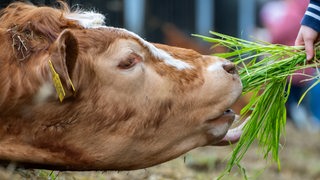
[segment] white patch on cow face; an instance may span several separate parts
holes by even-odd
[[[218,70],[221,70],[222,68],[222,62],[216,62],[212,64],[207,67],[207,70],[210,72],[214,72]]]
[[[122,31],[126,33],[131,35],[139,40],[142,45],[146,47],[150,52],[155,57],[165,62],[165,64],[169,65],[178,69],[179,70],[190,69],[194,68],[191,65],[181,60],[173,58],[172,56],[163,50],[157,48],[152,44],[146,41],[136,34],[125,29],[120,28],[114,28]],[[91,11],[92,12],[79,11],[75,11],[77,12],[70,13],[65,16],[68,19],[74,20],[78,22],[79,24],[85,28],[107,28],[104,21],[106,17],[102,15],[102,14]],[[113,28],[115,27],[107,27],[109,28]]]
[[[134,32],[128,32],[131,34],[139,40],[144,46],[148,48],[152,55],[157,58],[164,61],[165,63],[166,64],[174,67],[178,69],[179,70],[190,69],[194,68],[191,65],[181,60],[173,58],[172,56],[163,50],[161,49],[156,48],[154,45],[146,41],[139,36],[133,33]]]
[[[178,69],[179,70],[188,69],[192,69],[192,66],[185,62],[181,60],[173,58],[173,57],[168,54],[168,53],[161,49],[156,48],[156,47],[149,43],[153,48],[148,47],[150,48],[149,49],[154,56],[162,60],[164,60],[165,64],[172,66]]]
[[[178,69],[179,70],[190,69],[194,68],[191,65],[179,59],[176,59],[174,58],[169,54],[165,51],[161,49],[156,48],[154,45],[146,41],[136,34],[125,29],[120,28],[114,28],[116,29],[124,32],[125,33],[129,34],[136,38],[143,46],[147,48],[154,57],[165,62],[165,64],[169,65]],[[113,28],[115,27],[107,27],[109,28]]]
[[[78,22],[79,24],[85,28],[95,28],[106,27],[105,24],[105,16],[99,13],[98,13],[91,11],[88,12],[84,11],[77,11],[72,13],[66,14],[65,18],[72,20],[74,20]]]

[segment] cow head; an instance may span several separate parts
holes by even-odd
[[[202,55],[192,50],[150,43],[133,33],[123,29],[103,26],[98,22],[103,18],[100,14],[80,12],[74,13],[64,10],[14,3],[4,10],[0,19],[1,60],[0,81],[0,159],[4,162],[14,161],[27,167],[76,170],[117,170],[145,168],[175,158],[188,151],[197,147],[211,145],[224,145],[237,141],[239,134],[236,129],[229,129],[235,118],[233,111],[229,109],[242,92],[242,86],[234,65],[228,61],[217,57]]]

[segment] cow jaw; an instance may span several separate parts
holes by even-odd
[[[226,132],[224,136],[219,142],[212,144],[215,146],[223,146],[232,144],[237,143],[241,136],[243,132],[243,129],[245,125],[249,119],[248,117],[247,119],[246,119],[235,127],[231,129],[228,128],[227,133]],[[239,123],[240,119],[240,116],[238,115],[234,115],[234,120],[232,120],[236,123]]]
[[[230,129],[234,121],[239,121],[239,116],[234,113],[232,109],[228,109],[222,113],[218,118],[210,119],[206,120],[206,123],[209,124],[209,128],[210,128],[207,133],[209,134],[209,137],[211,137],[209,141],[210,145],[215,145],[213,146],[220,145],[229,145],[237,142],[239,139],[241,135],[241,128],[243,127],[235,127],[234,129]]]
[[[249,119],[248,117],[246,120],[241,123],[241,124],[234,128],[228,130],[227,135],[226,133],[225,137],[218,143],[214,145],[228,145],[238,142],[238,141],[240,138],[242,134],[243,130],[243,128]],[[235,120],[239,120],[239,116],[235,116],[238,118]]]

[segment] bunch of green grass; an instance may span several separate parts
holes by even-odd
[[[209,32],[215,37],[209,37],[198,35],[193,35],[201,38],[206,41],[215,44],[212,46],[224,46],[228,48],[229,52],[214,55],[228,59],[232,61],[238,66],[238,70],[243,86],[243,94],[250,93],[251,97],[250,101],[241,111],[242,118],[250,114],[250,119],[245,126],[241,137],[234,150],[225,172],[229,173],[234,166],[240,166],[240,162],[243,157],[252,143],[257,140],[262,150],[265,159],[270,158],[275,161],[280,169],[279,153],[280,141],[281,135],[285,133],[286,117],[286,111],[285,104],[290,93],[292,75],[294,75],[295,71],[311,67],[317,67],[316,61],[306,64],[306,55],[304,49],[301,47],[278,45],[268,43],[260,41],[254,42],[241,39],[214,32]],[[317,84],[319,80],[314,81],[319,75],[306,77],[306,79],[314,82],[304,94],[300,100],[304,97],[308,90]],[[320,57],[320,52],[316,52],[315,58]]]

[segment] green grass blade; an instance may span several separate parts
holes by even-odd
[[[247,124],[243,127],[243,133],[239,141],[235,147],[227,165],[225,173],[229,173],[233,167],[238,165],[253,142],[257,140],[264,153],[264,158],[267,159],[271,156],[272,160],[278,164],[280,170],[279,150],[280,146],[280,137],[285,133],[286,117],[286,111],[285,104],[289,96],[292,80],[292,75],[294,75],[296,70],[299,70],[312,67],[317,67],[317,63],[305,64],[306,54],[303,47],[289,46],[268,43],[261,41],[256,42],[245,40],[215,32],[209,31],[215,37],[210,37],[199,35],[193,35],[211,43],[215,46],[226,46],[230,51],[214,55],[231,60],[238,66],[238,70],[243,86],[243,94],[252,93],[250,101],[241,111],[241,116],[245,116],[251,113],[251,117]],[[318,79],[302,96],[300,102],[305,96],[308,91],[320,82]],[[320,51],[316,51],[316,59],[320,59]],[[313,79],[317,77],[307,77]],[[317,44],[319,50],[320,44]]]

